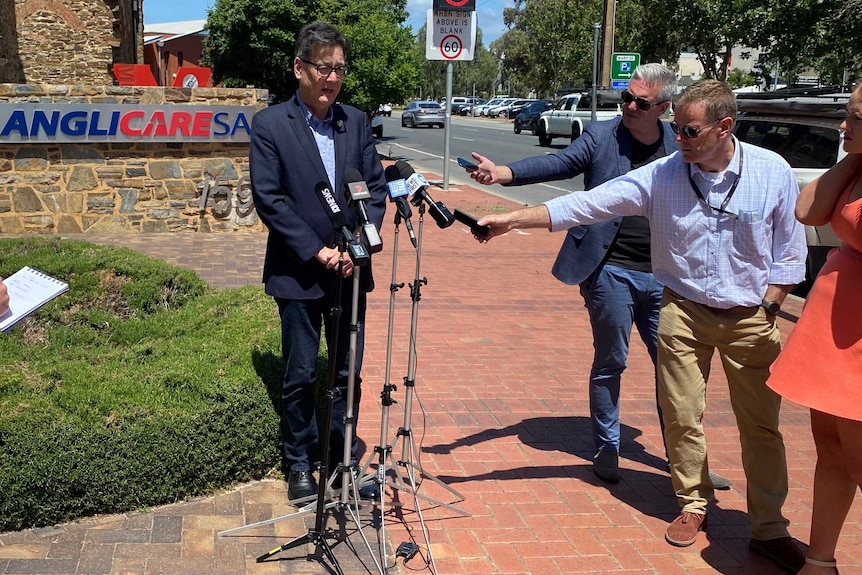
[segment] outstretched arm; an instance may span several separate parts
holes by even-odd
[[[478,163],[478,168],[470,173],[470,177],[478,183],[485,185],[500,184],[504,185],[512,182],[513,178],[513,174],[510,168],[506,165],[498,166],[489,159],[473,151],[470,156]]]
[[[514,229],[537,228],[544,228],[550,230],[551,226],[550,214],[547,207],[543,204],[503,214],[493,214],[482,217],[478,222],[479,226],[489,225],[490,229],[489,233],[485,235],[473,235],[479,241],[484,244],[493,237],[504,234]]]

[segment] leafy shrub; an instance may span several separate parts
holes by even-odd
[[[122,512],[210,493],[233,483],[263,476],[279,462],[278,397],[283,364],[280,355],[280,331],[275,306],[258,285],[230,291],[210,288],[193,273],[127,250],[64,239],[0,240],[0,276],[6,277],[26,264],[70,283],[70,289],[0,338],[0,531],[48,525],[93,514]]]

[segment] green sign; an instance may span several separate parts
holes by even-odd
[[[630,80],[635,69],[639,65],[640,59],[640,54],[636,53],[612,53],[610,80]]]

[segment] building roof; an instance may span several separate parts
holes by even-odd
[[[206,20],[191,20],[187,21],[147,24],[144,25],[144,43],[148,44],[159,40],[168,41],[191,35],[206,35],[209,33],[205,30]]]

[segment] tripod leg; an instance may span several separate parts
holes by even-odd
[[[255,560],[258,564],[281,552],[307,543],[311,541],[311,532],[307,532],[306,534],[295,538],[275,548],[260,556]]]
[[[316,549],[318,552],[322,552],[330,562],[332,567],[337,575],[343,575],[343,573],[326,538],[325,534],[321,532],[311,531],[309,535],[310,540],[315,543]]]

